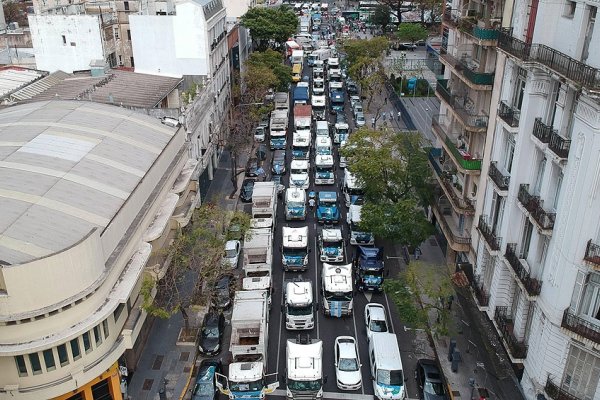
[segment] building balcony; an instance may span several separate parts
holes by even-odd
[[[448,80],[446,79],[437,80],[436,91],[442,101],[446,102],[455,114],[460,123],[464,126],[466,130],[477,132],[486,132],[489,118],[486,114],[474,114],[467,111],[464,105],[464,101],[461,101],[461,97],[452,94],[448,86]]]
[[[535,118],[533,130],[532,135],[543,144],[549,144],[550,138],[554,131],[552,127],[547,125],[542,122],[541,118]]]
[[[562,327],[576,334],[592,341],[597,344],[600,344],[600,326],[593,323],[573,313],[567,308],[564,312],[561,324],[561,328]]]
[[[587,243],[586,249],[584,257],[584,260],[595,265],[596,267],[600,267],[600,245],[599,245],[595,243],[590,239]]]
[[[492,228],[489,224],[485,215],[480,215],[478,223],[478,229],[481,235],[482,235],[490,250],[490,254],[494,255],[501,250],[500,249],[502,239],[496,235]]]
[[[435,201],[431,206],[437,221],[441,228],[442,232],[447,240],[449,247],[458,252],[467,252],[470,250],[471,238],[467,233],[462,233],[453,217],[450,209],[448,207],[445,212]]]
[[[496,161],[492,161],[489,166],[488,175],[500,191],[507,191],[509,187],[510,181],[510,175],[505,175],[498,169]]]
[[[512,317],[508,315],[508,307],[502,306],[504,307],[496,307],[494,315],[494,319],[497,325],[499,331],[510,355],[513,359],[522,360],[526,358],[528,349],[527,344],[523,341],[517,339],[513,333],[514,325],[514,321]]]
[[[546,231],[541,233],[547,234],[553,230],[556,214],[545,211],[543,207],[543,200],[541,200],[539,196],[534,196],[529,193],[529,184],[521,184],[519,188],[518,199],[521,204],[532,218],[534,223],[538,226],[539,230]]]
[[[553,131],[550,137],[549,143],[548,147],[557,157],[563,159],[567,159],[569,152],[570,148],[571,140],[563,137],[559,135],[556,131]]]
[[[498,48],[512,56],[522,61],[532,63],[538,63],[548,68],[579,85],[592,89],[600,89],[600,70],[585,64],[572,58],[565,54],[543,44],[529,44],[511,36],[511,29],[507,30],[500,30],[498,38]]]
[[[482,159],[474,159],[470,152],[463,149],[458,149],[452,140],[446,134],[443,127],[439,123],[435,117],[432,120],[432,127],[434,132],[442,141],[444,147],[449,154],[459,170],[464,173],[469,174],[480,174]]]
[[[498,115],[509,127],[514,128],[518,128],[519,124],[520,116],[520,110],[517,109],[508,105],[505,101],[501,101],[498,110]]]
[[[453,10],[449,8],[445,10],[441,21],[450,27],[459,29],[460,31],[469,35],[479,42],[478,44],[485,46],[495,45],[499,35],[499,31],[496,29],[482,27],[481,25],[488,26],[492,20],[500,19],[500,17],[496,18],[492,16],[485,18],[481,15],[474,14],[474,10],[467,10],[465,16],[465,11]]]
[[[515,275],[523,286],[524,288],[530,296],[537,296],[541,293],[542,282],[530,276],[530,273],[526,269],[523,264],[525,261],[520,254],[519,256],[516,251],[517,243],[508,243],[505,252],[505,258],[512,269]]]
[[[569,393],[565,390],[561,388],[552,381],[548,376],[546,384],[544,389],[548,397],[554,400],[584,400],[581,398],[576,396]]]
[[[437,148],[438,149],[431,149],[428,155],[429,161],[435,173],[435,176],[439,183],[444,193],[449,200],[453,208],[457,213],[470,215],[474,214],[475,210],[471,201],[463,197],[462,194],[457,193],[456,185],[453,181],[453,173],[443,170],[435,156],[441,153],[441,149]],[[463,188],[459,188],[459,190]]]
[[[486,308],[489,306],[489,295],[484,287],[482,283],[480,283],[478,279],[474,279],[471,283],[471,286],[475,300],[479,309]]]
[[[476,90],[491,90],[494,82],[494,72],[482,72],[476,71],[476,68],[474,64],[466,59],[462,60],[459,60],[446,52],[441,51],[440,55],[440,59],[453,68],[467,85]]]

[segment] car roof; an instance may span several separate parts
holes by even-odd
[[[339,356],[342,358],[357,358],[358,356],[356,350],[355,343],[353,342],[342,342],[338,343],[339,352]]]
[[[239,243],[239,241],[235,240],[230,240],[226,242],[225,247],[226,250],[234,250],[236,247],[237,243]]]
[[[371,319],[381,320],[385,320],[385,310],[383,306],[383,305],[375,303],[370,303],[365,306],[369,308],[369,310]]]
[[[278,159],[284,159],[286,154],[287,153],[283,150],[275,150],[273,154],[273,160]]]
[[[318,194],[319,198],[326,199],[336,199],[337,197],[337,193],[335,192],[323,191],[319,191]]]

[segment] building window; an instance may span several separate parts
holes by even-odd
[[[127,33],[127,37],[128,41],[131,41],[131,32],[128,28]]]
[[[82,336],[84,347],[85,352],[87,353],[92,350],[90,349],[92,348],[91,343],[90,333],[89,332],[85,332]]]
[[[580,310],[581,314],[594,322],[599,323],[600,321],[600,275],[594,273],[589,275],[589,280],[585,285]]]
[[[81,356],[80,346],[77,338],[70,340],[71,353],[72,351],[73,359],[75,360],[79,359]]]
[[[534,186],[532,195],[540,195],[545,169],[546,163],[546,159],[543,155],[541,159],[539,162],[536,177]]]
[[[102,323],[104,336],[106,338],[110,337],[109,336],[109,329],[108,320],[104,320]]]
[[[43,351],[43,355],[46,369],[47,371],[51,371],[55,369],[55,361],[53,351],[52,349],[48,349]]]
[[[557,210],[559,199],[562,184],[563,180],[563,174],[561,170],[558,177],[553,198],[553,210]]]
[[[573,345],[571,345],[564,372],[562,388],[579,399],[592,399],[596,397],[596,390],[600,375],[600,359],[593,354],[588,352]]]
[[[124,9],[125,11],[129,11],[130,7],[129,8],[129,3],[128,1],[124,1]]]
[[[67,44],[66,37],[65,35],[62,35],[62,39],[63,45],[66,45]]]
[[[98,325],[93,328],[96,346],[99,346],[102,342],[102,337],[100,331],[99,325]]]
[[[567,0],[564,7],[564,11],[563,16],[569,18],[573,18],[576,10],[576,2],[574,1]]]
[[[120,28],[116,27],[114,28],[113,29],[113,34],[115,39],[119,39],[119,29]]]
[[[504,166],[505,170],[509,173],[511,172],[513,159],[514,155],[515,146],[515,142],[511,134],[507,132],[507,139],[505,149]]]
[[[19,376],[27,376],[28,372],[27,373],[27,368],[24,357],[22,355],[14,356],[16,364]]]
[[[124,304],[123,303],[119,303],[119,304],[115,310],[113,314],[115,322],[118,321],[119,318],[124,308]]]
[[[134,58],[135,57],[131,57],[130,60],[131,66],[132,68],[135,67]]]
[[[32,369],[34,375],[39,374],[41,374],[42,371],[40,359],[38,353],[33,353],[29,354],[29,359]]]
[[[66,346],[66,344],[62,344],[58,346],[57,345],[57,350],[59,358],[60,365],[63,366],[67,365],[69,362],[68,354]]]
[[[531,241],[533,230],[533,226],[531,222],[530,222],[528,218],[526,218],[525,223],[523,234],[522,244],[521,248],[522,252],[522,256],[520,256],[524,259],[527,259],[530,248]]]

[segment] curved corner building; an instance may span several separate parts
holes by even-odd
[[[190,181],[197,163],[189,160],[184,129],[168,127],[155,118],[114,106],[72,101],[50,101],[15,106],[0,111],[0,399],[121,399],[118,362],[136,353],[136,342],[147,316],[140,308],[139,292],[144,274],[159,273],[163,262],[157,249],[167,242],[172,228],[186,224],[198,201],[197,182]]]

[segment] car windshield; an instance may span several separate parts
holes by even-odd
[[[338,365],[338,367],[340,371],[349,372],[358,371],[358,368],[359,369],[357,360],[354,358],[340,358]]]
[[[311,315],[313,311],[313,307],[310,303],[310,305],[302,306],[292,306],[288,305],[287,308],[287,313],[292,316],[298,316]]]
[[[305,257],[307,254],[307,250],[305,249],[295,249],[285,248],[285,255],[288,256],[292,256]]]
[[[214,390],[212,383],[213,382],[197,382],[195,386],[192,393],[193,395],[202,396],[210,396],[212,397]]]
[[[426,381],[424,387],[424,392],[439,395],[443,395],[445,394],[445,390],[444,385],[440,382],[436,382]]]
[[[202,333],[203,337],[208,338],[218,338],[219,336],[219,332],[218,327],[214,326],[212,327],[204,327],[202,331]]]
[[[385,321],[379,320],[371,320],[370,322],[369,329],[373,332],[387,332],[387,325]]]
[[[318,391],[322,385],[321,380],[305,381],[300,381],[289,379],[288,378],[287,383],[288,388],[293,391]]]
[[[304,169],[292,169],[291,172],[291,174],[305,174],[308,172]]]
[[[237,251],[234,249],[230,249],[226,250],[226,257],[229,258],[235,258],[237,254]]]
[[[327,301],[348,301],[352,300],[352,294],[351,292],[347,293],[339,292],[335,292],[325,291],[325,296],[324,296]]]
[[[239,392],[258,391],[262,390],[264,386],[263,380],[255,380],[257,381],[245,382],[236,382],[230,381],[229,386],[230,390],[234,392]]]
[[[333,166],[317,166],[316,169],[317,172],[331,172],[333,170]]]
[[[402,370],[393,370],[377,369],[377,382],[378,384],[394,386],[403,386],[403,375]]]

